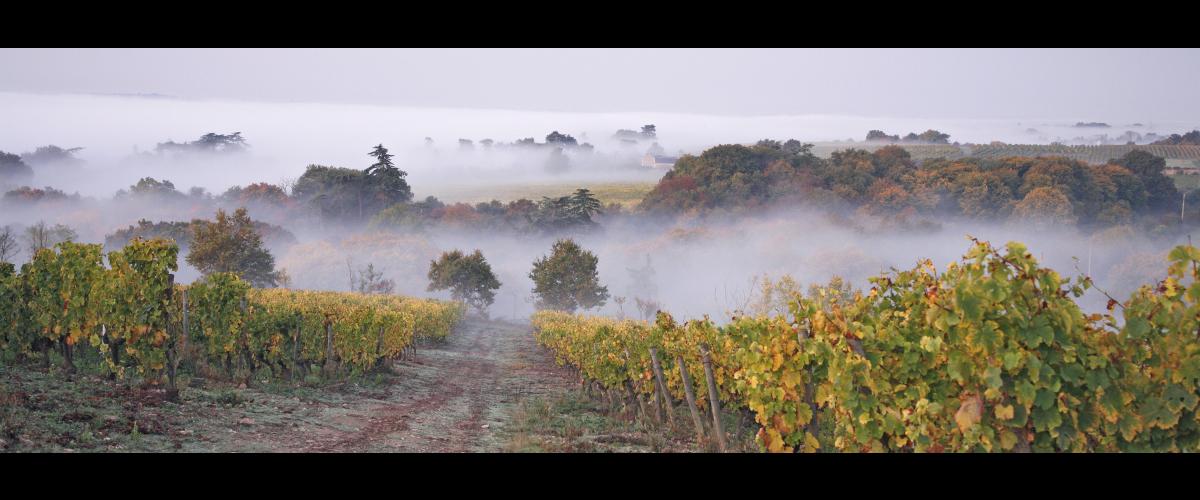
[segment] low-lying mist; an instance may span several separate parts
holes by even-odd
[[[595,313],[638,317],[635,299],[650,299],[683,318],[710,315],[717,321],[753,302],[759,288],[755,278],[789,275],[806,287],[840,276],[858,288],[868,288],[867,279],[893,268],[912,268],[920,258],[930,258],[940,269],[961,257],[969,247],[968,234],[1000,246],[1009,241],[1022,241],[1040,262],[1070,277],[1090,272],[1096,284],[1122,299],[1139,286],[1163,278],[1166,251],[1187,239],[1151,238],[1122,225],[1090,236],[1068,226],[1045,229],[963,220],[944,220],[940,229],[914,231],[890,227],[885,221],[862,215],[843,215],[816,208],[790,208],[749,216],[714,216],[673,220],[626,214],[601,216],[598,229],[570,236],[599,257],[598,274],[612,297]],[[533,311],[532,281],[528,276],[534,260],[548,253],[558,235],[458,230],[438,227],[408,231],[347,227],[291,216],[251,204],[249,211],[252,218],[281,226],[295,236],[295,240],[266,241],[279,269],[286,269],[293,288],[351,290],[359,271],[369,264],[395,282],[397,293],[448,298],[447,294],[426,292],[428,264],[444,251],[481,249],[502,284],[490,313],[495,317],[523,318]],[[171,201],[156,199],[84,200],[73,203],[36,204],[26,208],[6,208],[0,224],[10,225],[18,235],[37,221],[71,226],[83,242],[103,243],[114,230],[136,224],[137,219],[176,221],[212,218],[214,203],[184,197]],[[186,283],[201,277],[181,256],[177,280]],[[1090,292],[1081,303],[1092,309],[1104,307],[1105,297]],[[23,250],[15,261],[27,261],[29,252]],[[616,304],[616,296],[626,298],[624,306]]]
[[[806,141],[861,140],[868,129],[903,132],[935,128],[952,134],[952,140],[986,142],[996,140],[1031,143],[1061,134],[1075,136],[1074,120],[939,120],[822,116],[731,117],[655,113],[583,114],[490,110],[430,109],[302,103],[281,104],[71,95],[0,94],[0,150],[21,154],[47,144],[86,148],[76,154],[83,164],[36,168],[32,186],[47,186],[83,196],[76,200],[2,205],[0,223],[21,230],[39,221],[70,226],[81,241],[99,243],[115,231],[144,219],[155,222],[212,219],[214,208],[236,209],[236,205],[212,198],[232,186],[263,182],[288,186],[310,163],[364,169],[372,160],[365,154],[378,142],[391,148],[418,200],[430,194],[451,202],[461,189],[524,184],[555,184],[565,191],[601,181],[655,182],[666,170],[638,167],[650,143],[659,142],[664,154],[695,153],[717,143],[753,142],[764,137],[792,137]],[[1119,298],[1164,274],[1166,250],[1182,241],[1149,238],[1119,227],[1090,236],[1068,227],[1050,230],[968,221],[944,221],[940,229],[916,232],[892,228],[881,221],[813,209],[793,208],[734,218],[707,217],[668,221],[629,215],[601,217],[601,229],[574,237],[599,257],[599,277],[612,296],[599,314],[638,316],[634,298],[652,299],[682,318],[710,315],[716,320],[748,304],[756,292],[755,276],[792,276],[806,287],[840,276],[861,289],[869,277],[928,258],[941,268],[967,251],[969,234],[999,246],[1011,240],[1023,242],[1042,263],[1067,276],[1090,272],[1097,283]],[[250,216],[294,233],[296,242],[270,245],[278,268],[286,269],[294,288],[348,290],[358,270],[370,264],[396,283],[397,294],[448,297],[426,292],[428,266],[442,251],[481,249],[502,284],[490,311],[493,317],[525,318],[533,309],[529,274],[533,260],[547,254],[556,236],[440,229],[400,232],[343,227],[251,205]],[[165,140],[190,141],[208,132],[241,132],[251,146],[246,153],[175,158],[143,154]],[[595,146],[566,152],[566,169],[551,148],[486,145],[484,139],[507,143],[530,137],[540,143],[549,131],[558,131]],[[143,177],[170,181],[184,194],[195,186],[206,190],[170,197],[115,197]],[[615,130],[657,124],[656,141],[624,142],[613,137]],[[1174,132],[1196,124],[1140,124],[1136,130]],[[200,276],[181,256],[178,281],[189,282]],[[1094,292],[1084,298],[1085,307],[1102,308],[1105,298]],[[652,292],[634,281],[652,267]]]
[[[553,177],[560,180],[654,180],[650,174],[621,166],[636,165],[650,143],[632,145],[613,139],[614,131],[656,123],[663,154],[695,153],[719,143],[751,143],[765,137],[789,137],[808,142],[863,140],[867,131],[877,129],[900,134],[934,128],[951,134],[951,141],[985,143],[997,140],[1014,143],[1045,143],[1097,134],[1097,130],[1075,127],[1077,121],[1096,117],[1031,118],[1026,120],[979,120],[814,115],[741,117],[669,113],[576,113],[467,109],[420,108],[314,103],[271,103],[118,96],[0,93],[0,151],[20,154],[48,144],[85,148],[76,155],[86,163],[72,169],[42,169],[31,183],[89,196],[107,196],[145,176],[169,179],[184,191],[197,185],[217,194],[234,185],[295,179],[309,163],[362,169],[369,147],[382,142],[396,154],[396,163],[407,172],[419,198],[457,187],[504,182],[535,182],[548,176],[545,151],[530,153],[487,151],[480,141],[511,142],[531,137],[540,142],[550,131],[558,131],[595,146],[592,158],[572,154],[571,169]],[[226,133],[240,131],[251,147],[244,156],[182,161],[135,157],[166,141],[189,141],[209,132]],[[1197,127],[1195,123],[1146,123],[1114,123],[1104,132],[1114,136],[1125,131],[1169,133]],[[459,138],[474,142],[471,149],[460,148]]]
[[[638,317],[635,298],[654,299],[665,309],[687,319],[707,314],[722,322],[728,313],[748,307],[759,291],[755,277],[776,279],[788,274],[803,285],[824,284],[837,275],[859,288],[869,287],[867,279],[892,269],[908,269],[927,257],[941,269],[960,258],[971,246],[968,235],[1002,246],[1009,241],[1022,241],[1042,264],[1053,268],[1066,278],[1090,273],[1096,283],[1116,297],[1125,297],[1142,284],[1152,282],[1165,276],[1167,250],[1182,241],[1136,238],[1131,231],[1120,227],[1088,237],[1068,227],[1037,231],[1009,225],[955,222],[933,232],[909,233],[872,225],[878,221],[849,219],[820,211],[796,208],[748,218],[671,223],[627,216],[606,222],[601,230],[574,237],[583,247],[599,256],[598,275],[613,297],[626,297],[623,307],[610,297],[605,306],[592,313]],[[277,264],[288,269],[297,288],[348,289],[351,273],[371,262],[396,282],[398,293],[424,296],[429,262],[443,251],[481,249],[502,284],[490,313],[495,317],[523,318],[534,310],[529,273],[534,259],[548,254],[555,236],[536,237],[437,230],[423,233],[367,233],[336,240],[312,240],[298,244],[282,254]],[[1107,298],[1091,291],[1080,303],[1092,310],[1103,308]],[[646,277],[652,286],[648,291],[636,276],[644,276],[648,261],[653,273]]]

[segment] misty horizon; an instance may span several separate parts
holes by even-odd
[[[1196,452],[1200,444],[1200,255],[1191,235],[1200,229],[1200,49],[0,49],[0,307],[0,452],[842,452]]]
[[[530,136],[540,143],[550,131],[559,131],[595,145],[597,153],[618,156],[635,163],[650,143],[633,146],[618,144],[610,136],[619,129],[635,129],[645,124],[656,124],[659,130],[657,142],[667,155],[697,154],[713,145],[734,143],[751,144],[763,138],[796,139],[806,142],[862,142],[868,131],[876,129],[899,135],[933,129],[949,133],[951,142],[986,144],[993,141],[1022,144],[1085,143],[1103,134],[1109,137],[1128,132],[1163,136],[1200,127],[1200,122],[1113,122],[1108,129],[1076,128],[1079,118],[1039,119],[920,119],[824,115],[742,116],[666,113],[580,113],[368,105],[189,100],[72,94],[25,94],[0,91],[0,106],[11,119],[0,122],[0,151],[21,154],[51,144],[66,148],[83,147],[75,156],[83,161],[83,176],[69,177],[56,184],[34,178],[33,186],[49,186],[90,196],[108,196],[146,176],[170,180],[183,190],[197,185],[217,194],[232,186],[298,177],[309,164],[362,168],[366,148],[382,142],[398,155],[397,161],[423,195],[434,195],[451,184],[485,185],[499,181],[511,183],[532,180],[500,173],[497,165],[479,166],[481,153],[462,155],[457,140],[511,142]],[[226,133],[241,131],[250,147],[236,167],[200,171],[171,168],[126,173],[131,155],[152,150],[160,142],[193,140],[208,132]],[[645,174],[629,175],[605,174],[611,180],[654,181]],[[475,164],[474,170],[452,170]],[[441,151],[441,156],[430,156],[430,151]]]
[[[0,91],[120,94],[159,94],[191,99],[217,98],[250,101],[340,103],[537,111],[694,113],[739,116],[788,115],[831,115],[970,118],[1069,117],[1086,121],[1170,121],[1196,119],[1200,104],[1187,96],[1192,83],[1200,77],[1200,52],[1195,49],[0,49],[0,65],[13,69],[0,76]]]
[[[1022,94],[1019,105],[965,114],[942,105],[986,94],[1001,101],[1010,97],[1012,81],[1000,79],[962,94],[931,95],[928,90],[968,77],[974,63],[938,70],[938,62],[963,51],[915,51],[898,61],[885,61],[891,51],[650,51],[661,59],[620,50],[567,52],[596,65],[546,84],[536,57],[554,51],[333,51],[289,51],[165,50],[77,51],[0,49],[0,62],[23,70],[0,75],[0,151],[23,155],[47,145],[78,149],[71,164],[38,166],[27,186],[81,194],[84,200],[65,205],[11,206],[0,222],[23,227],[36,220],[73,225],[83,241],[97,241],[144,218],[155,222],[211,218],[214,207],[236,208],[217,197],[230,188],[263,182],[283,187],[285,194],[310,164],[364,170],[373,160],[365,154],[377,143],[389,148],[418,201],[430,195],[448,203],[501,198],[500,192],[530,186],[563,191],[600,184],[654,185],[671,169],[639,167],[642,156],[655,147],[667,156],[697,155],[722,143],[750,145],[764,139],[862,147],[870,130],[898,136],[932,130],[949,134],[948,143],[1073,144],[1118,143],[1122,134],[1159,138],[1200,128],[1200,114],[1174,102],[1179,93],[1158,94],[1154,104],[1141,103],[1134,113],[1094,105],[1080,111],[1058,106],[1029,106],[1038,100]],[[658,225],[620,218],[605,232],[580,237],[601,256],[601,277],[619,289],[650,247],[672,254],[661,273],[674,297],[663,302],[684,315],[719,314],[752,292],[745,281],[754,276],[791,274],[811,285],[839,274],[861,287],[869,276],[923,257],[937,257],[939,266],[961,254],[965,233],[1020,239],[1061,267],[1093,250],[1090,236],[1072,231],[1055,234],[959,219],[930,234],[903,235],[874,220],[846,213],[871,230],[851,232],[810,207],[718,221]],[[367,228],[337,229],[252,206],[251,215],[292,232],[298,241],[274,248],[279,263],[297,272],[301,288],[342,289],[341,275],[350,260],[376,264],[399,279],[402,292],[423,296],[423,260],[449,248],[483,247],[505,279],[497,309],[530,313],[523,267],[547,249],[554,238],[514,239],[512,235],[463,235],[443,230],[389,236],[412,251],[401,255],[362,243],[383,233]],[[693,104],[664,99],[656,75],[686,79],[698,53],[738,67],[769,57],[841,58],[850,67],[904,68],[915,80],[879,87],[874,94],[853,96],[816,83],[782,94],[777,82],[754,86],[742,75],[722,81],[720,97],[703,84],[676,87]],[[298,78],[296,74],[340,68],[369,56],[381,64],[378,70],[409,72],[433,63],[442,71],[421,73],[419,84],[388,93],[373,85]],[[1056,58],[1094,59],[1097,51],[981,51],[998,66],[1065,75],[1075,66],[1045,67]],[[193,141],[205,134],[239,132],[249,146],[237,154],[216,156],[159,154],[157,145]],[[577,101],[594,103],[577,109],[562,106],[561,95],[546,89],[586,74],[619,73],[636,68],[675,68],[665,73],[648,72],[640,88],[602,78],[576,88]],[[478,59],[482,54],[512,63],[492,90],[439,84],[470,71],[452,62]],[[143,177],[172,182],[177,191],[203,190],[176,201],[130,200],[121,196]],[[561,150],[565,167],[551,169],[555,148],[501,146],[530,138],[539,145],[550,132],[567,134],[593,148]],[[1103,52],[1115,67],[1195,54],[1185,51]],[[722,108],[698,103],[724,99],[739,91],[777,100],[769,109],[751,101],[731,99],[738,106]],[[1041,89],[1048,95],[1088,93],[1089,86],[1065,77]],[[813,97],[830,96],[832,104],[853,97],[873,105],[802,109]],[[651,124],[658,129],[654,138],[622,142],[613,134]],[[1116,245],[1111,255],[1100,256],[1106,268],[1147,249]],[[803,243],[755,234],[760,227],[772,234],[797,230],[814,236]],[[264,60],[291,78],[285,86],[253,64]],[[692,266],[722,271],[709,279],[688,276]],[[1175,65],[1180,82],[1194,81],[1188,65]],[[210,78],[198,85],[184,77],[203,69]],[[170,70],[146,73],[141,65],[152,60]],[[684,236],[693,232],[715,238],[702,245]],[[180,279],[191,280],[201,275],[185,264]],[[853,72],[836,78],[856,92]],[[1139,87],[1139,99],[1153,97],[1148,84]],[[1150,244],[1157,252],[1178,237]],[[918,108],[893,106],[903,96]],[[360,92],[363,98],[348,101],[343,94]],[[860,263],[843,262],[847,255],[858,255]],[[818,219],[796,226],[791,219]],[[384,63],[404,60],[409,68]],[[601,311],[616,313],[612,302]]]

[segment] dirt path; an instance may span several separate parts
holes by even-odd
[[[273,451],[330,452],[459,452],[500,451],[504,443],[496,437],[507,421],[511,410],[522,398],[560,394],[567,390],[568,379],[546,351],[537,346],[527,325],[467,320],[444,344],[421,349],[414,359],[395,363],[382,393],[342,398],[343,404],[310,401],[308,407],[260,428],[243,430],[238,438],[226,444],[236,449],[264,449]]]
[[[555,364],[549,352],[536,344],[528,324],[467,320],[442,344],[422,347],[412,359],[394,362],[388,371],[370,372],[345,383],[258,381],[248,387],[190,378],[177,403],[165,400],[162,389],[130,386],[91,375],[71,377],[27,367],[0,367],[0,451],[307,452],[684,451],[696,448],[686,442],[692,435],[685,426],[673,433],[635,425],[630,414],[615,412],[577,390],[570,373]]]

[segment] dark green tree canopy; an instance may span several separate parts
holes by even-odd
[[[438,260],[430,262],[428,291],[450,290],[454,300],[465,302],[483,314],[494,301],[495,292],[501,285],[494,274],[490,265],[478,248],[472,255],[464,255],[462,251],[456,249],[450,252],[443,252]]]
[[[545,137],[546,143],[550,145],[557,145],[565,147],[574,147],[578,145],[578,143],[576,139],[570,135],[562,134],[557,131],[553,131]]]
[[[368,184],[366,188],[366,194],[370,197],[369,214],[373,214],[396,203],[409,203],[413,197],[411,189],[405,179],[407,173],[401,170],[394,165],[391,159],[394,155],[389,154],[387,149],[380,144],[369,155],[376,158],[376,162],[366,170]]]
[[[805,157],[812,156],[811,151],[813,147],[813,144],[806,143],[793,139],[789,139],[783,143],[782,150],[786,153],[795,157]]]
[[[185,197],[183,193],[177,190],[174,184],[170,181],[165,179],[160,181],[150,177],[141,178],[135,185],[130,186],[129,195],[136,197],[171,199],[179,199]]]
[[[231,152],[240,151],[247,147],[246,143],[240,132],[234,132],[230,134],[225,134],[207,133],[198,140],[193,143],[202,150]]]
[[[202,219],[194,219],[190,221],[168,221],[152,222],[146,219],[140,219],[137,223],[115,231],[105,236],[105,248],[110,251],[121,249],[130,243],[134,238],[151,239],[164,239],[175,242],[182,252],[186,253],[190,247],[195,228],[209,222]],[[293,234],[283,227],[255,220],[252,227],[261,237],[264,244],[269,247],[283,247],[294,244],[297,240]]]
[[[869,142],[900,142],[900,135],[889,135],[882,131],[878,130],[870,130],[867,134],[865,140]]]
[[[755,145],[756,148],[768,149],[782,152],[790,156],[795,157],[811,155],[812,144],[803,143],[794,139],[789,139],[785,142],[781,142],[777,140],[767,139],[759,140]]]
[[[560,239],[554,243],[550,256],[540,258],[533,263],[533,268],[529,275],[535,285],[533,292],[536,296],[538,308],[559,310],[573,312],[578,309],[589,309],[602,306],[610,296],[606,287],[600,285],[597,270],[598,258],[590,252],[583,249],[572,239]]]
[[[233,153],[242,152],[249,146],[240,132],[234,132],[230,134],[219,134],[210,132],[203,135],[198,140],[180,143],[169,141],[157,144],[155,150],[160,153],[178,152],[187,153]]]
[[[381,144],[368,154],[376,159],[375,163],[363,170],[316,165],[310,165],[296,183],[293,189],[293,195],[297,200],[310,206],[324,218],[365,223],[378,213],[396,204],[410,202],[413,196],[410,187],[405,180],[406,173],[395,166],[392,160],[393,156]]]
[[[31,167],[22,161],[21,156],[0,151],[0,182],[26,182],[33,177],[33,171]]]
[[[719,145],[706,150],[698,156],[684,155],[642,201],[641,208],[652,212],[700,210],[723,206],[740,206],[753,207],[796,192],[795,184],[805,182],[803,171],[822,162],[812,154],[810,145],[791,140],[783,143],[772,140],[763,140],[753,146],[735,145]]]
[[[391,169],[396,168],[392,160],[395,155],[390,154],[386,148],[381,143],[373,148],[373,150],[368,155],[376,158],[376,162],[366,169],[366,173],[370,175],[375,171],[381,169]]]
[[[1200,130],[1194,130],[1183,134],[1173,134],[1163,139],[1153,142],[1154,145],[1200,145]]]
[[[275,260],[268,250],[263,247],[262,239],[244,208],[239,208],[230,216],[223,210],[218,210],[215,221],[202,221],[194,224],[190,250],[185,260],[206,275],[219,272],[228,272],[235,273],[256,287],[271,287],[276,286],[279,275],[274,268]]]
[[[428,228],[435,227],[458,230],[479,231],[501,231],[520,234],[538,232],[553,233],[558,232],[553,223],[558,217],[540,218],[538,204],[528,199],[520,199],[506,203],[495,200],[473,204],[460,203],[446,204],[429,195],[425,200],[407,204],[396,204],[376,214],[368,224],[373,228],[408,231],[421,231]],[[536,223],[547,223],[547,227],[538,227]]]
[[[165,239],[175,242],[184,253],[189,248],[194,229],[193,225],[202,221],[198,219],[191,222],[180,221],[176,222],[169,222],[165,221],[154,223],[146,219],[140,219],[136,225],[132,225],[105,236],[105,248],[109,251],[119,250],[124,247],[135,238],[152,239],[158,238]]]
[[[1117,159],[1110,160],[1111,164],[1124,167],[1134,174],[1141,182],[1145,189],[1145,197],[1148,203],[1148,207],[1153,210],[1161,210],[1174,209],[1179,206],[1181,195],[1171,178],[1165,175],[1166,160],[1142,150],[1134,150]]]
[[[21,155],[22,160],[31,165],[70,165],[84,162],[73,155],[83,149],[82,147],[64,148],[54,145],[48,145],[36,148],[34,152],[28,152]]]
[[[901,138],[899,135],[889,135],[882,131],[878,130],[871,130],[867,133],[865,141],[869,142],[885,142],[892,143],[901,142],[916,143],[939,144],[948,144],[950,135],[936,130],[930,129],[920,134],[910,133]]]
[[[358,219],[366,197],[366,175],[363,170],[317,165],[310,165],[296,183],[293,189],[293,197],[315,209],[324,218],[348,220]]]
[[[568,205],[570,212],[576,219],[585,221],[590,224],[595,224],[591,217],[602,213],[602,203],[586,188],[578,188],[570,197],[570,201]]]
[[[910,133],[903,138],[904,142],[913,142],[935,144],[949,144],[949,135],[936,130],[931,129],[919,134]]]
[[[587,188],[580,188],[570,195],[555,198],[545,197],[538,202],[536,210],[529,214],[529,218],[531,226],[545,233],[554,233],[573,230],[586,230],[595,228],[597,224],[592,217],[602,213],[602,204]]]
[[[624,141],[628,140],[634,142],[645,139],[652,140],[657,139],[657,130],[655,125],[651,124],[647,124],[642,126],[640,131],[625,129],[619,129],[614,133],[613,138]]]

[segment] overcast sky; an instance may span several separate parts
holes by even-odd
[[[192,99],[229,99],[259,101],[291,101],[584,112],[673,112],[732,115],[825,114],[872,116],[970,118],[1055,118],[1106,121],[1200,121],[1200,50],[1106,49],[1082,50],[1008,49],[777,49],[295,49],[0,49],[0,91],[50,93],[154,93]]]

